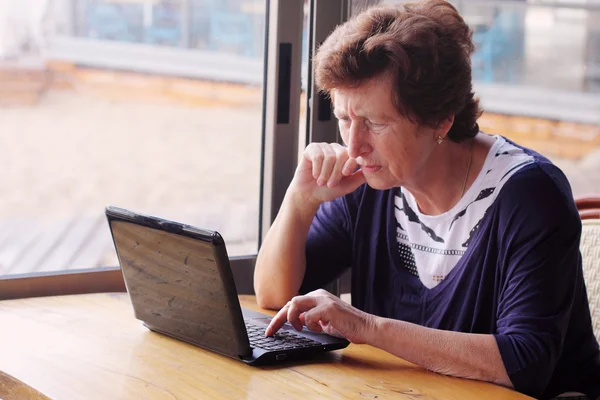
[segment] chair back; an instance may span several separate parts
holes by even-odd
[[[589,219],[600,219],[600,196],[588,196],[582,197],[576,199],[575,201],[582,220]]]
[[[598,341],[600,342],[600,219],[587,219],[582,222],[582,231],[580,248],[583,262],[583,270],[592,320],[593,330]]]

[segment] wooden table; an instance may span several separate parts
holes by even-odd
[[[286,399],[325,398],[398,399],[523,399],[527,397],[510,390],[490,384],[444,376],[429,372],[370,346],[354,345],[312,361],[291,363],[275,367],[252,367],[165,336],[151,332],[135,319],[127,295],[118,293],[64,296],[0,301],[0,370],[49,397],[56,400],[93,399],[271,399],[281,396]],[[0,374],[0,399],[11,400],[19,398],[15,386],[2,381],[6,375]],[[252,296],[241,296],[242,306],[258,310]]]

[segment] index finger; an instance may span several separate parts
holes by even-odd
[[[265,331],[265,336],[271,336],[277,332],[285,323],[287,319],[288,310],[290,305],[289,301],[273,318],[268,326]]]
[[[348,158],[344,165],[344,167],[341,173],[345,176],[349,176],[353,174],[358,168],[358,164],[356,160],[352,158]]]
[[[302,323],[299,318],[300,314],[313,308],[317,305],[317,298],[313,296],[308,296],[298,296],[294,298],[283,307],[272,320],[271,322],[265,331],[265,336],[270,336],[274,334],[288,321],[299,330],[301,329]]]

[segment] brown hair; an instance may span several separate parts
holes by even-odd
[[[475,136],[479,129],[476,122],[482,112],[472,90],[470,57],[474,51],[471,31],[457,11],[451,4],[443,0],[428,0],[423,2],[373,7],[357,15],[342,25],[338,26],[320,47],[315,58],[315,76],[317,86],[329,94],[333,88],[354,87],[372,78],[388,73],[395,78],[394,103],[399,112],[414,122],[435,128],[442,120],[454,114],[456,119],[448,134],[449,138],[456,142]]]

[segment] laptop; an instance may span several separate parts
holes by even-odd
[[[271,319],[268,315],[241,308],[224,240],[218,232],[141,214],[118,207],[107,206],[106,214],[127,290],[133,306],[135,317],[140,320],[151,330],[233,358],[249,364],[268,364],[294,359],[304,359],[313,357],[318,353],[344,348],[350,344],[347,340],[309,331],[306,327],[299,333],[288,323],[272,337],[265,337],[264,333]]]

